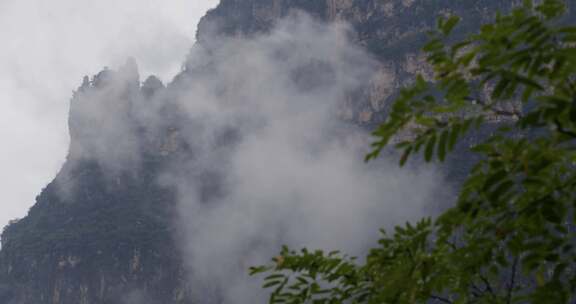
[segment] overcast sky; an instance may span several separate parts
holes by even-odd
[[[170,80],[179,69],[189,48],[193,42],[197,22],[206,11],[217,4],[216,0],[0,0],[0,137],[2,141],[0,148],[0,226],[4,226],[9,220],[23,217],[43,187],[52,180],[65,159],[68,142],[67,118],[69,100],[73,90],[79,86],[83,75],[93,75],[106,66],[114,68],[131,56],[137,60],[142,75],[157,74],[165,81]]]

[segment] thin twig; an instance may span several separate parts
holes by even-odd
[[[493,290],[489,281],[482,275],[480,275],[481,280],[483,281],[486,286],[486,290],[494,297],[496,297],[496,295]]]
[[[445,303],[454,303],[448,299],[441,297],[432,295],[431,297],[434,301],[435,300]]]
[[[562,134],[567,135],[571,137],[576,137],[576,133],[572,131],[568,130],[567,130],[562,126],[561,122],[557,119],[555,119],[554,122],[556,126],[558,132]]]
[[[506,116],[514,118],[518,118],[522,116],[521,115],[520,111],[515,110],[511,111],[502,110],[496,108],[494,103],[491,104],[480,98],[469,98],[471,97],[465,99],[472,101],[473,101],[482,106],[483,106],[484,110],[486,110],[490,111],[494,114],[502,116]]]
[[[472,295],[476,298],[480,298],[485,291],[484,291],[477,286],[476,284],[472,283],[472,286],[473,290],[471,291]]]
[[[513,262],[512,269],[512,276],[510,282],[508,286],[508,292],[507,299],[506,303],[508,304],[512,303],[512,295],[516,282],[515,284],[517,270],[517,266],[519,258],[520,257],[515,257]]]

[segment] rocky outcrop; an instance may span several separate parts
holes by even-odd
[[[435,27],[436,18],[442,15],[453,14],[465,16],[460,33],[488,21],[496,11],[509,9],[514,3],[505,1],[489,0],[466,2],[456,2],[447,0],[433,1],[408,0],[266,0],[222,0],[218,7],[208,13],[200,22],[197,37],[199,42],[207,44],[221,36],[248,37],[269,31],[279,19],[297,11],[304,11],[325,22],[345,22],[350,24],[352,28],[351,34],[356,42],[369,50],[380,63],[379,71],[360,96],[354,96],[350,103],[343,105],[340,117],[369,127],[382,120],[387,105],[399,88],[411,82],[418,73],[423,74],[428,79],[432,77],[432,71],[424,63],[424,58],[420,50],[426,39],[426,33]]]
[[[67,160],[56,179],[44,189],[26,217],[12,223],[4,229],[0,254],[0,295],[1,303],[35,304],[46,303],[62,304],[95,303],[190,303],[190,294],[181,256],[174,241],[175,230],[173,221],[175,202],[173,190],[158,185],[157,178],[170,156],[177,152],[178,147],[170,127],[164,128],[167,135],[148,136],[136,116],[143,115],[136,110],[149,102],[150,97],[161,93],[165,86],[157,79],[149,78],[141,86],[135,63],[130,62],[118,71],[105,70],[90,79],[86,78],[72,99],[69,119],[71,142]]]

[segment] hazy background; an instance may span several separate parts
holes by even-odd
[[[3,142],[0,146],[0,226],[4,226],[11,219],[23,217],[41,190],[54,176],[65,159],[68,143],[67,117],[70,98],[73,90],[81,84],[82,76],[95,74],[105,66],[116,67],[132,55],[137,61],[142,75],[156,74],[165,81],[169,80],[178,72],[187,52],[193,43],[197,22],[206,11],[217,4],[218,0],[6,0],[0,0],[0,138]]]

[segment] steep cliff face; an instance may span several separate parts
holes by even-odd
[[[426,40],[426,33],[435,28],[437,16],[453,14],[465,17],[458,31],[462,32],[488,21],[498,11],[505,11],[520,1],[483,0],[479,1],[452,1],[448,0],[432,1],[404,0],[263,0],[222,0],[218,7],[208,13],[200,22],[197,37],[200,42],[206,44],[220,36],[248,37],[269,31],[281,18],[299,11],[303,11],[325,22],[344,22],[350,24],[352,37],[358,44],[366,48],[379,61],[378,72],[360,95],[353,96],[340,112],[342,118],[362,124],[371,125],[381,120],[389,100],[398,89],[413,80],[415,75],[419,73],[429,78],[432,72],[424,63],[424,58],[419,50]]]
[[[26,304],[163,303],[183,303],[202,302],[201,297],[193,298],[193,287],[188,281],[189,276],[181,252],[175,240],[175,191],[158,181],[164,169],[179,163],[179,159],[193,157],[194,149],[182,142],[182,118],[170,102],[185,83],[194,81],[194,73],[210,73],[209,67],[185,69],[167,88],[154,76],[141,83],[135,65],[130,62],[118,71],[105,70],[90,79],[86,78],[72,100],[69,124],[71,141],[68,159],[56,179],[44,189],[26,217],[6,227],[2,235],[2,249],[0,253],[0,303]],[[253,37],[271,30],[278,20],[297,11],[303,11],[324,22],[348,22],[351,27],[349,33],[357,44],[365,48],[376,58],[377,72],[370,82],[343,103],[338,114],[343,119],[367,126],[377,123],[385,113],[387,103],[399,87],[411,81],[416,73],[430,74],[418,50],[439,14],[455,13],[466,17],[466,26],[477,25],[493,14],[496,9],[505,9],[509,1],[487,0],[478,1],[376,0],[222,0],[218,7],[210,11],[200,22],[195,49],[209,50],[218,46],[217,40],[223,37]],[[198,178],[206,182],[202,197],[207,201],[219,191],[212,172],[202,172]],[[223,130],[222,142],[233,142],[234,133]],[[156,113],[154,121],[145,120],[150,111]]]
[[[138,75],[132,63],[117,72],[105,70],[90,80],[86,79],[72,100],[70,120],[71,145],[67,161],[55,180],[44,189],[26,217],[6,227],[2,236],[2,250],[0,254],[0,303],[122,303],[141,298],[133,303],[180,303],[186,299],[185,275],[174,239],[173,215],[174,199],[171,191],[158,185],[157,176],[165,162],[165,155],[173,150],[164,148],[166,137],[158,136],[158,142],[148,141],[145,135],[136,139],[126,128],[140,128],[133,121],[134,109],[147,101],[147,97],[163,88],[157,79],[151,78],[140,87]],[[109,103],[105,107],[97,106],[98,103]],[[136,167],[136,159],[140,165]]]

